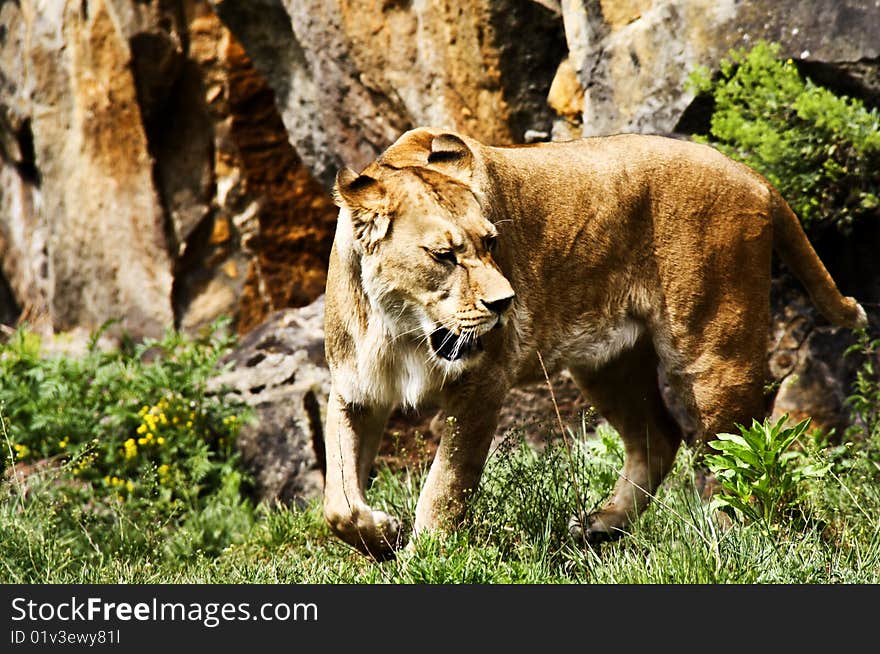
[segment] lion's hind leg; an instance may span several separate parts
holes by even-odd
[[[701,363],[694,366],[694,372],[669,371],[668,378],[673,390],[687,407],[696,424],[697,431],[692,445],[699,456],[706,453],[705,443],[712,440],[721,432],[735,433],[737,424],[748,426],[753,419],[761,420],[766,414],[766,404],[764,390],[766,361],[763,354],[765,341],[759,335],[754,339],[757,343],[750,353],[748,347],[736,355],[729,354],[720,355],[708,366]]]
[[[659,389],[657,373],[658,358],[648,338],[643,338],[632,348],[597,370],[586,366],[570,368],[572,377],[589,400],[606,420],[618,431],[625,444],[625,460],[624,467],[611,496],[600,510],[587,516],[573,518],[571,528],[573,536],[595,542],[616,538],[628,528],[632,519],[645,508],[659,485],[671,468],[682,437],[681,429],[666,408]]]
[[[765,243],[744,241],[738,245],[739,254],[732,245],[727,254],[729,267],[736,270],[738,284],[723,283],[721,272],[715,271],[715,288],[724,288],[725,292],[711,292],[709,287],[698,288],[694,293],[702,301],[694,302],[689,296],[683,300],[679,289],[668,288],[667,297],[675,299],[673,290],[677,291],[678,302],[669,301],[669,328],[655,330],[654,338],[672,389],[688,410],[695,422],[698,454],[705,452],[704,443],[713,439],[718,433],[735,431],[735,424],[748,425],[753,418],[760,420],[765,414],[764,385],[767,378],[767,343],[770,318],[769,246]],[[744,261],[754,261],[752,265],[736,264]]]

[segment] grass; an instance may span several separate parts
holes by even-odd
[[[699,468],[685,448],[651,506],[620,541],[594,549],[572,539],[567,527],[572,512],[597,508],[612,489],[623,463],[622,444],[613,429],[586,418],[577,433],[536,450],[514,431],[492,454],[463,524],[453,534],[423,538],[396,559],[377,565],[331,535],[317,500],[302,509],[251,503],[241,492],[249,486],[232,442],[249,413],[231,395],[207,389],[221,358],[234,344],[220,324],[194,339],[170,332],[163,339],[104,352],[93,344],[81,357],[43,356],[38,338],[21,331],[0,347],[0,571],[1,583],[406,583],[410,584],[583,583],[880,583],[880,420],[876,411],[880,382],[873,362],[878,344],[863,333],[857,350],[864,360],[852,398],[853,424],[842,444],[826,436],[807,434],[799,454],[789,452],[772,459],[774,479],[787,483],[783,496],[767,495],[774,519],[744,511],[720,511],[702,495]],[[371,504],[398,516],[409,531],[426,469],[379,466],[368,493]],[[766,474],[752,466],[750,453],[728,447],[725,452],[736,475],[727,480],[746,503],[754,500]],[[786,449],[788,441],[781,424],[771,427],[753,426],[752,454]]]
[[[186,516],[151,515],[142,505],[110,500],[93,507],[65,486],[63,466],[28,478],[26,492],[12,481],[0,506],[0,581],[32,583],[406,583],[410,584],[581,583],[697,583],[868,583],[880,583],[880,470],[872,459],[858,455],[863,443],[847,449],[846,463],[821,480],[813,480],[799,518],[773,526],[725,521],[701,496],[691,453],[684,449],[653,504],[624,539],[593,550],[569,538],[565,525],[576,504],[572,474],[586,507],[596,506],[610,490],[621,460],[621,444],[611,428],[601,427],[595,437],[574,439],[571,459],[558,443],[536,452],[513,435],[492,455],[463,527],[445,538],[422,538],[414,550],[382,564],[374,564],[335,539],[325,525],[317,501],[302,510],[251,504],[220,494],[200,511]],[[393,471],[381,467],[370,489],[371,501],[411,522],[423,470]],[[192,545],[207,541],[205,531],[218,530],[209,541],[223,545],[204,550]]]

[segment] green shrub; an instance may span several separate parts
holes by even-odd
[[[5,425],[1,434],[4,468],[18,463],[20,472],[42,470],[53,478],[54,486],[72,496],[82,496],[84,506],[116,501],[139,507],[144,514],[169,517],[210,506],[215,492],[237,493],[242,480],[233,444],[245,410],[221,393],[208,393],[207,382],[217,371],[217,361],[234,343],[220,322],[203,335],[192,340],[170,330],[164,338],[109,351],[99,350],[96,335],[83,357],[43,356],[39,337],[21,328],[0,349],[0,414]]]
[[[713,94],[715,104],[710,127],[711,143],[721,151],[759,171],[780,191],[806,226],[818,223],[832,224],[845,232],[855,220],[870,214],[876,215],[880,200],[880,118],[876,110],[868,111],[860,100],[839,96],[801,76],[792,60],[780,61],[778,45],[760,42],[751,51],[735,50],[721,64],[719,78],[713,79],[706,68],[696,70],[689,80],[696,91]]]

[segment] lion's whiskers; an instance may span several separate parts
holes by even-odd
[[[421,324],[417,326],[394,335],[391,341],[394,342],[400,338],[421,330],[422,330]],[[423,334],[420,340],[423,339],[427,340],[427,336]]]

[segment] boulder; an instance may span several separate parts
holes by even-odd
[[[253,408],[255,420],[242,426],[237,442],[245,466],[253,478],[255,498],[269,502],[300,503],[319,495],[323,488],[323,423],[329,391],[329,373],[324,358],[323,297],[301,309],[286,309],[275,312],[243,338],[236,349],[219,363],[229,368],[212,382],[214,388],[226,387],[233,392],[232,396]]]

